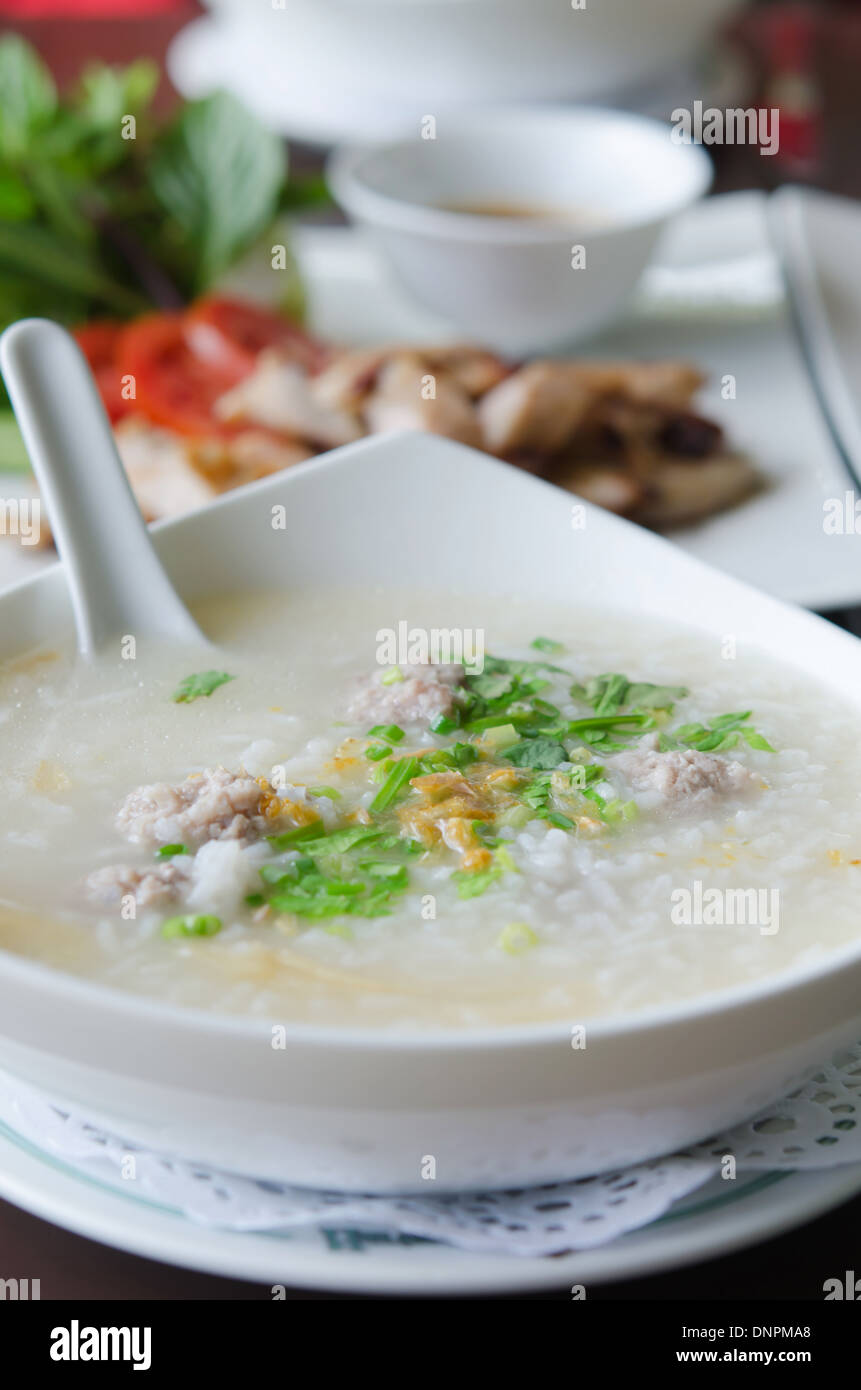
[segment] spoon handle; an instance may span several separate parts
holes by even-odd
[[[89,367],[73,338],[56,323],[35,317],[11,325],[0,338],[0,365],[66,571],[81,654],[91,656],[111,638],[127,635],[201,642],[202,634],[175,592],[155,552],[118,455],[110,426]]]

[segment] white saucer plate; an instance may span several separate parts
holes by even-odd
[[[466,1253],[441,1244],[380,1233],[337,1228],[278,1234],[248,1234],[205,1228],[172,1211],[83,1175],[0,1124],[0,1196],[31,1213],[75,1233],[137,1255],[207,1273],[274,1285],[366,1294],[471,1295],[571,1289],[575,1285],[589,1286],[657,1273],[732,1252],[786,1232],[861,1192],[861,1164],[809,1174],[766,1173],[728,1182],[717,1179],[677,1205],[656,1223],[601,1248],[542,1259]]]

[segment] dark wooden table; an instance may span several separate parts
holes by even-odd
[[[861,1272],[861,1196],[800,1229],[737,1254],[675,1272],[590,1289],[587,1297],[604,1300],[821,1300],[824,1281],[854,1267]],[[271,1294],[265,1286],[190,1272],[116,1251],[72,1234],[0,1201],[0,1277],[39,1277],[43,1299],[130,1300],[264,1300]],[[194,0],[183,0],[174,13],[161,18],[113,23],[44,20],[15,25],[38,45],[61,79],[73,77],[88,56],[121,63],[145,52],[161,59],[172,35],[200,9]],[[857,61],[861,53],[861,21],[850,43],[841,30],[825,29],[816,48],[824,102],[825,150],[819,183],[843,192],[861,193],[861,166],[857,158],[861,103]],[[744,149],[713,151],[718,163],[717,190],[764,185],[775,173],[770,162]],[[311,151],[294,151],[294,167],[315,168],[319,158]],[[861,633],[861,610],[833,617]],[[299,1299],[350,1297],[293,1290],[288,1297]],[[567,1286],[557,1293],[524,1297],[571,1299]],[[164,105],[172,98],[166,83],[159,97]],[[0,28],[5,18],[0,0]]]

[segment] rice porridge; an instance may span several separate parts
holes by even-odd
[[[36,651],[0,670],[0,738],[5,772],[0,947],[120,989],[203,1009],[338,1026],[445,1028],[626,1015],[754,981],[824,957],[858,940],[861,851],[858,713],[797,672],[747,648],[731,654],[695,631],[578,607],[358,588],[305,595],[263,594],[206,602],[196,616],[216,646],[207,651],[127,645],[87,666],[70,651]],[[469,634],[465,653],[387,650],[382,633]]]

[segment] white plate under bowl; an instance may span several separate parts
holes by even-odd
[[[779,1235],[818,1216],[861,1191],[861,1165],[807,1174],[765,1173],[727,1183],[718,1179],[677,1205],[655,1223],[601,1248],[546,1258],[466,1253],[440,1243],[335,1227],[280,1234],[237,1233],[203,1227],[174,1212],[85,1177],[0,1124],[0,1194],[15,1205],[75,1233],[134,1254],[214,1275],[336,1292],[352,1291],[367,1294],[467,1295],[565,1289],[577,1284],[589,1286],[652,1274],[726,1254]],[[42,1279],[44,1297],[51,1297],[49,1280]]]

